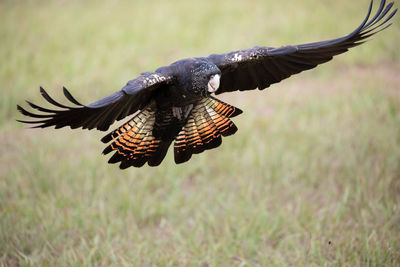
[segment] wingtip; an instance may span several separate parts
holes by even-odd
[[[15,121],[19,123],[25,124],[23,125],[29,124],[29,122],[17,119]],[[30,129],[34,127],[32,126],[30,127],[25,127],[25,129]]]
[[[83,106],[82,104],[78,102],[66,88],[67,87],[63,86],[63,91],[64,95],[68,100],[74,104],[79,106]]]
[[[390,16],[392,17],[397,13],[398,9],[397,7],[392,13]]]
[[[20,123],[24,123],[24,121],[18,119],[14,120]]]
[[[27,100],[24,101],[32,108],[37,109],[38,106]]]
[[[71,107],[61,104],[53,99],[43,88],[44,87],[40,86],[40,92],[43,98],[48,102],[58,107],[66,109],[71,109]]]
[[[41,85],[39,88],[40,93],[42,96],[43,97],[47,100],[47,99],[49,96],[45,90]]]
[[[17,105],[17,109],[22,115],[30,117],[37,117],[37,118],[41,117],[40,115],[29,112],[21,106],[19,105]]]
[[[16,107],[17,105],[17,110],[22,113],[23,108],[19,105],[17,103]]]

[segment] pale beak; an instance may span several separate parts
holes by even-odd
[[[216,91],[219,87],[220,83],[220,76],[221,75],[217,74],[212,76],[211,77],[208,83],[208,92],[212,93]]]

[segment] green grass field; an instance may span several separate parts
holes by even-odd
[[[61,99],[61,89],[64,84],[80,102],[88,103],[117,90],[141,72],[148,71],[182,58],[227,52],[257,45],[277,46],[329,39],[347,34],[360,24],[368,8],[369,1],[323,0],[285,0],[285,5],[275,0],[227,1],[52,1],[0,1],[0,266],[275,266],[400,266],[400,14],[395,17],[392,27],[376,36],[368,43],[336,58],[332,62],[291,78],[267,90],[221,95],[222,99],[245,111],[233,120],[240,130],[233,136],[224,139],[221,147],[195,156],[186,164],[174,165],[172,151],[158,168],[146,167],[121,171],[118,166],[107,164],[108,158],[101,155],[104,145],[100,142],[103,132],[62,129],[28,129],[14,120],[23,118],[15,108],[26,99],[43,104],[38,88],[42,86],[57,99]]]

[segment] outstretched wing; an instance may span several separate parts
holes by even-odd
[[[218,66],[222,73],[220,87],[215,94],[226,92],[241,90],[264,89],[271,85],[289,77],[294,74],[313,68],[332,59],[333,56],[346,52],[350,48],[361,44],[369,37],[383,30],[391,25],[386,23],[396,14],[397,9],[389,13],[393,5],[393,2],[386,5],[386,1],[382,0],[379,9],[373,18],[369,20],[373,1],[371,0],[367,16],[359,27],[351,33],[344,37],[326,41],[312,43],[293,46],[286,46],[278,48],[264,47],[256,47],[252,48],[219,55],[214,54],[209,56],[208,59]]]
[[[174,79],[173,77],[164,75],[160,73],[148,72],[130,81],[120,90],[102,99],[87,105],[82,105],[63,87],[64,96],[75,106],[67,106],[59,103],[50,97],[44,89],[40,87],[40,91],[44,99],[53,105],[62,109],[50,109],[44,108],[27,101],[30,107],[41,112],[40,114],[30,112],[18,105],[17,108],[23,115],[37,119],[32,121],[21,120],[17,120],[24,123],[35,124],[34,128],[40,127],[42,128],[52,126],[59,128],[69,125],[72,129],[81,127],[84,129],[96,129],[106,131],[115,120],[120,120],[131,114],[145,107],[151,98],[154,91],[161,88],[165,85],[172,83]]]

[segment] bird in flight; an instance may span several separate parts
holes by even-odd
[[[373,1],[371,0],[367,16],[358,28],[346,36],[331,40],[276,48],[270,47],[255,47],[223,54],[213,54],[207,57],[196,57],[180,60],[151,72],[142,73],[139,77],[129,81],[121,90],[87,105],[82,105],[63,87],[63,94],[74,106],[67,106],[56,101],[41,87],[40,92],[44,99],[57,108],[51,110],[26,101],[28,105],[40,113],[33,113],[18,105],[18,110],[24,115],[36,120],[18,120],[23,123],[34,124],[33,128],[54,126],[58,128],[68,126],[72,128],[95,129],[105,131],[116,121],[131,115],[129,120],[102,138],[101,141],[110,144],[104,149],[103,154],[114,152],[108,163],[120,163],[119,168],[124,169],[131,166],[140,167],[146,163],[150,166],[158,166],[164,158],[170,145],[174,142],[174,159],[177,164],[188,161],[193,155],[220,146],[223,136],[233,135],[238,129],[230,118],[235,117],[243,111],[212,96],[227,92],[262,89],[300,72],[311,69],[332,59],[333,56],[346,52],[350,48],[360,45],[369,37],[389,27],[389,21],[398,9],[391,11],[393,4],[382,0],[376,14],[370,19]]]

